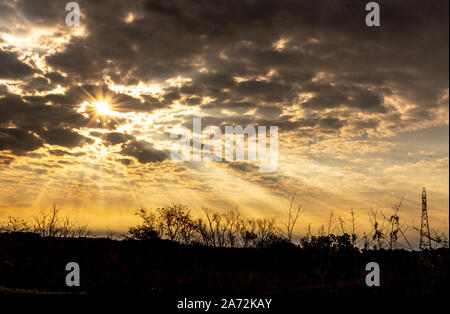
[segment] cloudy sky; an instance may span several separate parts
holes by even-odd
[[[420,191],[425,185],[429,195],[431,223],[438,227],[448,220],[449,189],[449,91],[448,60],[449,32],[448,1],[378,1],[381,8],[381,27],[365,26],[365,1],[241,0],[215,1],[208,0],[94,1],[79,0],[80,25],[70,27],[65,24],[67,1],[0,0],[0,221],[11,215],[29,218],[40,209],[55,203],[77,220],[96,230],[124,230],[136,221],[134,210],[139,207],[155,207],[171,202],[188,203],[196,213],[202,205],[228,211],[236,205],[245,214],[259,217],[281,215],[293,191],[306,210],[298,233],[311,221],[313,231],[325,223],[330,210],[348,220],[350,208],[354,208],[363,222],[369,208],[389,208],[405,194],[401,216],[410,224],[420,218]],[[255,162],[176,162],[170,159],[171,130],[184,126],[191,128],[194,117],[201,117],[203,125],[279,126],[279,163],[276,171],[263,173]]]

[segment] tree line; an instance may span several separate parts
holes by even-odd
[[[190,208],[183,204],[173,204],[151,210],[142,208],[136,211],[136,215],[141,218],[142,223],[129,229],[128,238],[139,240],[167,239],[185,244],[198,244],[217,247],[264,247],[276,245],[297,245],[304,248],[313,247],[328,247],[374,249],[404,249],[413,250],[413,246],[406,235],[408,228],[401,220],[399,213],[403,199],[392,206],[391,212],[387,214],[381,210],[370,209],[368,215],[371,229],[359,235],[356,229],[360,226],[354,210],[350,211],[350,221],[346,221],[340,216],[336,216],[331,210],[326,225],[322,225],[314,235],[311,229],[311,224],[308,225],[306,234],[294,242],[293,237],[293,232],[303,212],[302,206],[294,205],[295,193],[283,218],[252,218],[246,217],[239,212],[237,208],[227,212],[221,212],[206,207],[202,207],[203,217],[197,218],[193,217]],[[448,230],[439,230],[433,229],[431,237],[435,247],[449,247]],[[417,227],[412,227],[417,231]]]
[[[0,232],[10,233],[14,233],[21,232],[19,233],[29,232],[36,233],[43,237],[61,237],[65,238],[86,237],[91,234],[86,225],[80,225],[73,223],[69,216],[62,214],[60,209],[53,205],[53,207],[46,209],[42,209],[39,214],[33,217],[33,221],[30,223],[24,219],[12,216],[8,216],[8,221],[0,226]]]
[[[368,215],[371,230],[357,234],[360,226],[354,210],[350,211],[350,219],[346,220],[330,211],[326,224],[321,226],[317,232],[313,233],[309,224],[305,235],[295,240],[293,238],[294,230],[299,223],[300,218],[304,211],[303,206],[295,204],[295,193],[291,198],[286,211],[283,217],[260,218],[249,218],[240,213],[237,207],[227,212],[223,212],[206,207],[202,207],[203,217],[194,217],[188,205],[175,203],[154,209],[139,208],[135,213],[141,219],[141,223],[130,228],[123,238],[145,241],[159,239],[166,239],[184,244],[196,244],[215,247],[239,247],[244,248],[253,247],[257,248],[284,245],[299,246],[304,248],[317,247],[328,247],[370,249],[396,249],[400,248],[413,250],[413,246],[405,234],[408,228],[402,221],[399,214],[403,199],[392,206],[391,212],[387,214],[381,210],[370,209]],[[69,216],[62,215],[61,210],[54,205],[50,209],[41,211],[38,215],[34,216],[31,224],[22,218],[9,217],[7,223],[0,225],[0,232],[32,232],[44,237],[86,237],[91,235],[87,227],[73,223]],[[449,247],[448,226],[446,230],[432,229],[431,239],[435,247]],[[419,229],[413,226],[416,231]]]

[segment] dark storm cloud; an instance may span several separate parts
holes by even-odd
[[[381,27],[367,27],[364,22],[366,1],[246,0],[210,1],[206,0],[92,1],[79,0],[82,16],[81,23],[86,29],[87,37],[73,37],[64,48],[46,56],[45,60],[55,71],[44,75],[52,84],[61,83],[69,87],[78,82],[88,90],[95,83],[104,84],[104,78],[108,77],[117,84],[136,84],[141,81],[161,84],[164,91],[160,99],[147,95],[139,99],[126,95],[114,94],[117,111],[151,111],[172,105],[175,101],[192,106],[199,105],[206,96],[214,100],[201,106],[208,120],[218,125],[246,125],[253,123],[272,125],[278,124],[281,130],[301,132],[308,127],[319,133],[339,133],[344,126],[356,131],[379,128],[381,121],[391,121],[393,128],[411,125],[417,121],[434,121],[437,110],[448,107],[448,99],[442,99],[448,87],[448,1],[378,1],[381,8]],[[16,7],[24,17],[40,25],[60,27],[64,22],[66,1],[42,1],[22,0],[17,2]],[[414,106],[402,113],[387,103],[387,97],[395,94]],[[282,115],[282,109],[293,106],[304,110],[302,118]],[[165,80],[179,76],[191,78],[177,87],[167,86]],[[48,88],[43,80],[36,79],[27,83],[30,90],[44,90]],[[73,108],[77,86],[69,90],[64,103]],[[242,115],[252,109],[257,109],[254,118]],[[129,24],[124,20],[131,12],[135,19]],[[85,123],[82,117],[75,123],[62,123],[73,126]],[[223,117],[223,108],[237,116]],[[348,112],[362,113],[349,119]],[[37,120],[45,124],[45,118],[39,115]],[[9,10],[4,15],[12,16],[14,11]],[[20,125],[25,119],[19,115]],[[53,99],[61,105],[63,100]],[[365,114],[378,116],[368,118]]]
[[[126,166],[128,166],[132,164],[132,160],[131,159],[121,158],[123,159],[118,159],[119,162]]]
[[[4,124],[11,123],[24,129],[36,131],[46,127],[50,128],[61,127],[80,127],[88,124],[88,119],[75,111],[73,106],[57,102],[51,106],[44,105],[50,98],[37,96],[21,98],[15,95],[7,95],[0,98],[0,124]],[[52,101],[57,101],[55,97]]]
[[[305,88],[304,92],[313,92],[317,94],[316,96],[302,103],[302,107],[308,109],[319,109],[319,110],[344,106],[352,107],[369,112],[380,112],[384,113],[387,109],[383,105],[383,97],[379,94],[372,91],[354,86],[343,86],[339,84],[334,86],[328,84],[326,85],[320,85],[314,84],[309,88]]]
[[[69,148],[79,147],[89,143],[95,142],[91,139],[77,133],[69,129],[57,128],[59,129],[55,129],[45,130],[39,130],[38,133],[40,137],[47,143],[52,145],[56,145]]]
[[[39,78],[34,78],[27,83],[26,89],[35,92],[42,92],[49,91],[53,88],[52,84],[50,84],[48,80],[42,77],[37,77]]]
[[[319,135],[320,132],[329,133],[337,133],[342,127],[347,125],[349,123],[343,119],[333,117],[315,115],[311,115],[306,118],[297,119],[296,121],[289,121],[289,116],[283,116],[275,120],[261,119],[254,115],[236,116],[229,116],[215,117],[209,116],[201,118],[201,123],[202,129],[210,125],[219,126],[223,135],[225,132],[225,126],[234,126],[239,125],[243,127],[248,126],[256,126],[261,125],[266,126],[277,125],[280,132],[288,132],[296,130],[301,130],[305,128],[314,129]],[[197,116],[191,115],[185,115],[182,120],[183,121],[182,125],[187,128],[192,130],[193,126],[193,118],[197,118]],[[365,123],[363,126],[368,127]]]
[[[62,5],[64,1],[42,1],[44,2],[36,1],[24,1],[18,0],[16,6],[16,7],[20,12],[22,14],[32,21],[35,24],[43,26],[47,26],[53,24],[64,23],[64,20],[58,19],[58,12],[63,13],[65,9],[65,5]]]
[[[64,150],[58,149],[52,149],[47,151],[52,155],[60,157],[63,156],[68,156],[79,157],[85,155],[85,153],[81,152],[76,152],[76,153]]]
[[[268,117],[274,119],[278,117],[282,114],[282,110],[280,107],[272,106],[262,106],[257,108],[257,113],[262,115],[263,116]]]
[[[23,99],[19,96],[7,94],[2,97],[0,95],[0,126],[8,126],[12,124],[15,128],[3,128],[2,144],[0,146],[0,150],[9,150],[15,154],[20,154],[40,148],[44,143],[71,148],[84,145],[92,142],[92,140],[79,134],[71,129],[89,125],[89,119],[76,112],[73,106],[66,103],[71,103],[66,96],[51,95],[43,97],[37,96],[24,97]],[[53,102],[53,105],[46,105],[47,100]]]
[[[0,151],[4,150],[9,151],[17,155],[22,155],[34,150],[43,146],[43,141],[37,137],[30,133],[20,129],[14,128],[0,128]]]
[[[123,155],[135,157],[140,163],[150,163],[163,161],[169,157],[167,152],[156,149],[153,146],[153,144],[145,141],[139,141],[135,140],[122,145],[120,153]]]
[[[109,144],[114,145],[124,143],[130,140],[134,139],[134,136],[118,132],[110,132],[112,133],[108,133],[103,136],[104,140]]]
[[[33,68],[26,64],[18,60],[18,56],[16,53],[2,50],[0,48],[0,79],[22,79],[36,72]]]
[[[225,108],[229,112],[241,115],[249,111],[258,107],[256,103],[244,102],[246,101],[240,102],[217,102],[215,101],[210,103],[203,106],[202,107],[203,110],[210,115],[223,116],[222,112]]]

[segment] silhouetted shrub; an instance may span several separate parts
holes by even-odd
[[[326,236],[317,236],[319,237],[314,236],[304,237],[300,239],[300,246],[305,249],[312,249],[333,250],[357,250],[353,245],[351,235],[345,234],[339,236],[333,235],[335,234],[331,234]]]

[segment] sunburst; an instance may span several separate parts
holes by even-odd
[[[107,115],[112,114],[112,110],[111,110],[109,102],[107,100],[103,100],[101,101],[93,102],[92,105],[95,109],[98,114],[103,115]]]

